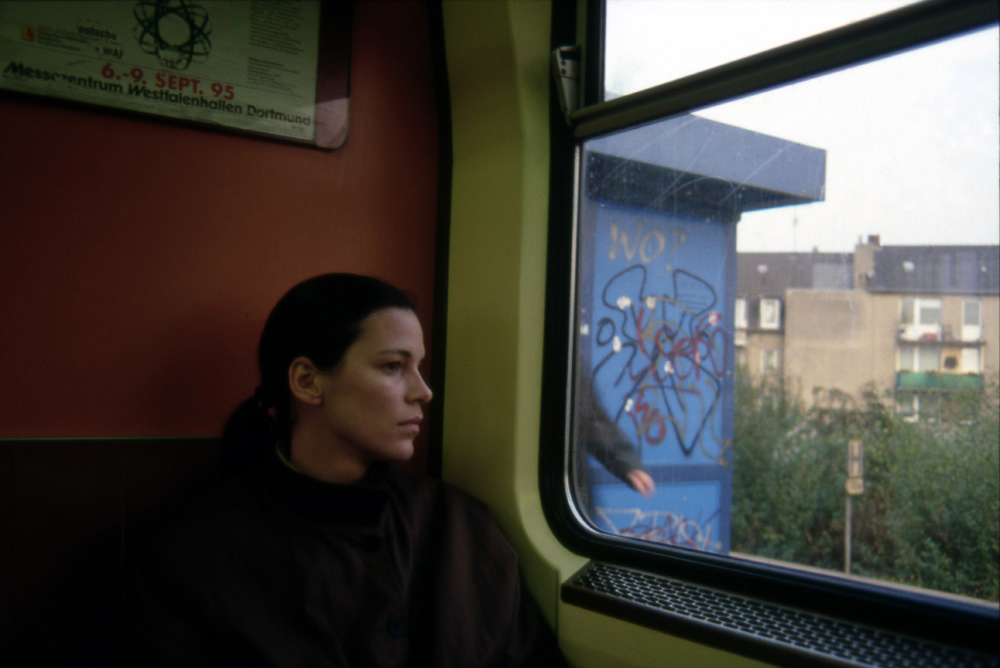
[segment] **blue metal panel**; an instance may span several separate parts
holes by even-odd
[[[651,499],[644,499],[624,485],[601,480],[600,470],[591,471],[594,522],[604,529],[659,541],[725,552],[729,545],[730,449],[732,429],[732,366],[733,362],[732,311],[735,268],[735,224],[706,222],[609,202],[597,209],[593,230],[593,282],[585,315],[589,342],[589,367],[599,405],[637,450],[645,468],[652,474],[658,488]]]
[[[577,458],[577,499],[595,527],[612,533],[721,553],[729,552],[732,483],[731,452],[733,425],[733,313],[736,279],[736,224],[743,212],[823,199],[825,184],[825,151],[690,115],[684,115],[587,142],[583,162],[579,247],[578,426],[594,419],[587,411],[601,412],[616,426],[598,430],[604,439],[628,441],[600,451],[609,472],[592,456]],[[626,476],[633,463],[614,448],[631,448],[655,482],[655,492],[646,499],[614,476]],[[593,448],[594,428],[584,440]]]

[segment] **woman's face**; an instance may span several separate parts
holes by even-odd
[[[358,339],[350,346],[337,366],[319,378],[323,388],[323,412],[335,452],[366,462],[381,460],[403,461],[413,455],[413,441],[419,431],[423,405],[430,401],[432,393],[423,380],[418,368],[425,354],[421,326],[415,314],[410,309],[388,308],[374,312],[362,321]]]

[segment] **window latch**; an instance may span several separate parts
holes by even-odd
[[[572,113],[577,110],[579,99],[579,82],[580,54],[581,50],[579,46],[563,46],[553,50],[551,58],[553,78],[557,88],[560,107],[569,126],[573,127]]]

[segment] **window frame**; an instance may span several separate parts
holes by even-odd
[[[928,0],[627,96],[603,103],[603,2],[586,2],[586,39],[584,43],[582,109],[561,111],[554,87],[550,96],[550,213],[539,479],[543,510],[554,535],[569,549],[590,558],[710,586],[788,606],[984,652],[993,652],[990,638],[1000,622],[1000,611],[953,597],[782,566],[738,560],[710,553],[701,553],[612,536],[587,529],[571,499],[569,469],[572,407],[575,291],[579,173],[582,143],[587,139],[822,74],[994,24],[999,19],[996,3],[979,0],[967,3]],[[575,3],[553,3],[552,48],[576,43]]]

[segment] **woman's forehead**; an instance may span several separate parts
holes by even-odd
[[[385,308],[372,313],[361,322],[360,334],[356,342],[375,353],[384,350],[405,352],[418,358],[423,357],[424,352],[422,328],[416,315],[412,310],[403,308]]]

